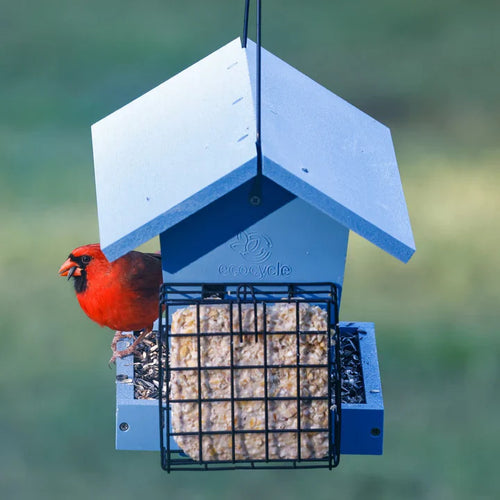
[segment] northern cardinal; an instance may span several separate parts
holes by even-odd
[[[110,263],[102,252],[99,244],[89,244],[74,249],[59,270],[59,275],[73,278],[76,295],[80,305],[89,318],[101,325],[116,330],[111,346],[113,353],[110,363],[114,362],[116,358],[131,354],[146,335],[151,332],[153,325],[159,314],[159,288],[162,282],[161,256],[157,254],[132,251]],[[141,333],[128,348],[118,351],[116,347],[118,340],[132,335],[122,332],[141,331]]]

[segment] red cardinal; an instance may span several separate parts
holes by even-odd
[[[113,353],[110,363],[115,361],[116,357],[122,357],[133,353],[136,347],[152,329],[154,321],[158,318],[159,302],[159,288],[162,282],[161,255],[132,251],[110,263],[102,252],[99,244],[90,244],[74,249],[59,270],[59,274],[73,279],[77,298],[82,308],[89,318],[101,325],[117,330],[111,346]],[[124,331],[142,331],[138,338],[125,350],[117,351],[116,345],[119,340],[130,335],[122,335]]]

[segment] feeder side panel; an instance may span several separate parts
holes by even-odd
[[[117,404],[116,419],[116,450],[139,450],[146,451],[159,449],[159,429],[158,402],[151,400],[133,400],[132,404],[121,403]]]
[[[235,40],[92,126],[92,134],[101,246],[104,252],[111,261],[161,232],[219,197],[221,193],[233,189],[255,175],[255,112],[245,51],[241,47],[239,40]]]
[[[116,434],[115,446],[117,450],[139,450],[146,451],[159,449],[159,429],[158,400],[135,399],[134,390],[134,364],[133,354],[123,358],[116,358]],[[118,349],[123,350],[131,344],[128,340],[123,340],[118,343]],[[177,446],[172,438],[171,446]],[[154,328],[158,329],[158,323],[156,322]]]
[[[347,404],[342,406],[341,447],[341,454],[378,455],[382,455],[383,451],[383,410],[379,409],[374,409],[367,405],[355,405]]]
[[[374,324],[369,322],[350,323],[340,322],[340,329],[352,329],[358,332],[360,355],[361,359],[366,402],[365,404],[342,404],[341,447],[341,454],[360,454],[381,455],[383,451],[384,417],[384,408],[376,342]]]

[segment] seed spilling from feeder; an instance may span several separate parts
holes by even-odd
[[[405,263],[414,252],[413,238],[389,130],[262,48],[262,73],[256,70],[260,49],[250,41],[244,46],[234,41],[92,126],[101,245],[109,259],[114,259],[152,238],[160,235],[164,284],[161,295],[160,350],[170,350],[159,367],[158,401],[135,399],[133,383],[117,380],[117,449],[160,449],[164,469],[254,468],[271,466],[298,467],[336,466],[341,453],[382,453],[383,407],[373,324],[338,322],[349,231],[354,231]],[[325,318],[320,327],[300,322],[302,307],[315,309]],[[345,376],[361,397],[352,403],[341,403]],[[253,336],[254,365],[237,364],[243,344],[250,357]],[[118,374],[134,378],[130,359],[117,362]],[[314,337],[327,358],[309,362]],[[291,317],[273,324],[273,311],[289,308]],[[280,334],[288,346],[277,358],[273,338]],[[241,379],[245,378],[260,388],[245,393]],[[180,318],[193,322],[189,331],[178,330]],[[211,309],[219,319],[213,324],[202,323]],[[344,345],[345,361],[342,374],[339,345]],[[360,371],[353,371],[353,356],[359,356]],[[247,313],[252,319],[246,327],[240,322]],[[315,374],[315,383],[307,381],[307,372]],[[294,385],[282,390],[292,378]],[[255,137],[262,139],[256,148]]]

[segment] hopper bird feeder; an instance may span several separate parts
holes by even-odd
[[[373,323],[338,322],[349,232],[353,231],[405,263],[414,252],[414,242],[389,129],[260,47],[260,33],[256,43],[238,38],[92,126],[92,130],[101,248],[111,261],[159,234],[163,269],[158,344],[160,361],[157,400],[135,398],[133,355],[117,361],[116,448],[126,450],[160,450],[165,470],[279,467],[335,467],[341,454],[382,454],[383,435],[383,403]],[[353,375],[344,360],[349,351],[358,364],[359,397],[351,401],[342,394]]]

